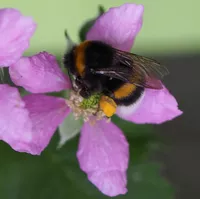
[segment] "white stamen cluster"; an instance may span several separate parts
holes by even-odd
[[[79,95],[79,93],[72,90],[70,93],[70,95],[69,99],[66,100],[66,102],[71,109],[76,120],[80,118],[81,117],[85,120],[83,121],[88,121],[90,117],[95,115],[97,120],[101,120],[106,115],[102,112],[104,111],[99,110],[98,106],[98,102],[97,104],[93,104],[92,106],[88,108],[89,107],[85,108],[83,105],[83,102],[85,99]]]

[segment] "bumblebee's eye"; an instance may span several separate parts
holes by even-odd
[[[78,77],[76,77],[75,82],[75,84],[79,87],[83,86],[83,84],[82,80]]]
[[[86,79],[82,79],[82,78],[78,76],[77,78],[76,76],[75,82],[78,87],[82,87],[83,89],[83,87],[89,89],[92,87],[92,84],[90,83],[91,82]]]
[[[82,89],[80,92],[80,94],[83,98],[87,98],[91,95],[90,91],[86,89]]]

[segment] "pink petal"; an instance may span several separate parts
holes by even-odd
[[[82,128],[79,146],[77,157],[79,161],[81,169],[86,172],[90,181],[102,192],[107,195],[111,196],[115,196],[121,194],[125,194],[127,191],[126,186],[127,182],[126,177],[126,172],[128,165],[129,156],[128,145],[126,139],[120,129],[115,125],[112,122],[108,123],[104,120],[99,121],[95,124],[90,124],[90,122],[85,123]]]
[[[126,194],[127,192],[126,183],[127,185],[126,172],[121,171],[117,170],[112,170],[110,171],[104,171],[106,172],[99,171],[88,173],[88,178],[93,184],[97,186],[100,191],[106,195],[113,197],[121,194]]]
[[[25,144],[23,143],[29,143],[33,139],[32,134],[32,124],[29,117],[29,113],[27,109],[25,108],[25,104],[21,98],[17,88],[12,87],[8,86],[10,85],[0,84],[0,105],[1,109],[0,114],[0,140],[3,140],[9,144],[14,150],[19,151],[27,151],[30,149],[28,146],[24,146]]]
[[[9,67],[9,72],[12,80],[16,85],[24,87],[27,90],[33,93],[40,93],[49,92],[60,91],[66,89],[70,87],[70,82],[68,78],[61,70],[54,56],[46,52],[42,52],[38,54],[30,57],[23,57],[17,62],[16,63]]]
[[[141,124],[146,123],[159,124],[173,119],[178,116],[182,114],[182,111],[178,109],[178,105],[176,100],[169,92],[164,86],[162,90],[158,90],[146,89],[143,95],[137,103],[129,107],[118,107],[117,114],[122,118],[132,122]]]
[[[24,101],[29,112],[30,120],[31,118],[33,129],[32,127],[33,133],[34,131],[33,137],[30,143],[32,151],[29,151],[29,153],[36,154],[40,154],[46,147],[49,143],[50,140],[57,128],[63,121],[65,117],[69,114],[70,110],[66,103],[64,99],[56,97],[51,96],[47,96],[40,94],[31,94],[33,95],[28,95],[23,98]]]
[[[1,109],[0,114],[0,140],[2,140],[9,144],[14,150],[21,152],[26,152],[34,155],[36,154],[40,154],[43,149],[47,146],[51,138],[57,127],[63,120],[69,112],[69,109],[66,105],[65,100],[59,98],[41,95],[32,95],[24,97],[24,102],[21,98],[17,88],[11,87],[4,84],[0,84],[0,105]]]
[[[0,66],[8,66],[14,63],[21,57],[24,52],[29,46],[30,39],[34,33],[35,29],[36,29],[36,25],[32,18],[23,16],[18,10],[10,8],[6,9],[0,9]]]
[[[97,20],[93,26],[90,30],[87,35],[87,39],[90,40],[99,40],[111,45],[112,46],[118,49],[120,49],[126,51],[130,51],[131,48],[133,44],[135,38],[142,26],[142,21],[143,13],[144,9],[142,5],[139,5],[127,3],[123,5],[122,6],[109,9],[109,11],[105,13],[100,17]]]

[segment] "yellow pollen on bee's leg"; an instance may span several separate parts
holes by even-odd
[[[104,113],[107,117],[111,117],[114,113],[115,114],[117,108],[117,104],[115,103],[113,99],[107,96],[101,96],[101,98],[99,104],[100,108]]]

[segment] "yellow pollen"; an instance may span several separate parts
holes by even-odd
[[[102,96],[100,100],[100,108],[104,113],[107,117],[111,117],[116,111],[117,106],[113,99],[107,96]]]

